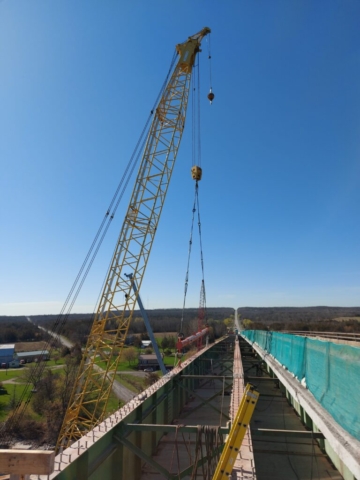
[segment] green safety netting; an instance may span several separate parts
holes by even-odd
[[[300,381],[305,379],[306,386],[316,399],[333,417],[343,428],[360,441],[360,348],[295,335],[264,331],[245,330],[240,333],[249,340],[256,343],[264,350],[270,354]]]

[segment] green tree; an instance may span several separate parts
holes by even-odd
[[[122,356],[122,358],[126,361],[128,361],[129,365],[133,362],[138,359],[138,354],[139,356],[137,349],[133,347],[128,347],[130,348],[123,349]]]
[[[162,340],[161,343],[161,347],[163,351],[164,353],[165,351],[165,350],[169,348],[169,338],[165,335]]]
[[[253,322],[249,319],[243,319],[242,322],[244,329],[249,330],[251,330],[253,325]]]
[[[224,318],[224,323],[226,326],[227,327],[232,327],[234,323],[234,320],[231,318],[226,318],[225,320]]]
[[[175,336],[171,336],[168,338],[169,344],[168,348],[173,349],[175,348],[177,342],[177,338]]]

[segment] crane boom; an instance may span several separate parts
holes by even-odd
[[[150,129],[133,191],[95,317],[79,369],[79,373],[69,403],[60,432],[57,447],[67,447],[97,425],[105,418],[107,405],[123,347],[136,303],[138,293],[132,289],[133,281],[140,290],[147,263],[157,228],[182,135],[184,129],[192,69],[203,37],[210,33],[210,29],[206,27],[185,42],[176,46],[179,57],[178,61],[156,109]],[[98,368],[101,360],[102,369]],[[131,279],[124,274],[131,275]]]

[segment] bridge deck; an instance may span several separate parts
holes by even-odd
[[[300,432],[308,432],[293,408],[289,403],[278,383],[271,379],[267,373],[259,369],[259,363],[254,355],[242,356],[245,373],[251,377],[251,382],[255,384],[260,394],[257,406],[251,424],[252,439],[253,443],[257,480],[294,480],[315,478],[321,480],[339,480],[343,478],[330,462],[327,456],[321,451],[317,442],[310,434],[307,439]],[[277,432],[272,435],[260,435],[258,429],[289,430],[295,433],[287,435]],[[248,344],[242,340],[241,344],[248,352]],[[261,375],[260,379],[256,380],[255,375]]]
[[[159,443],[157,451],[153,458],[157,462],[172,474],[177,475],[191,465],[197,457],[199,459],[206,455],[206,451],[209,447],[205,444],[201,446],[198,443],[196,433],[183,433],[176,431],[165,434]],[[211,400],[211,404],[223,413],[220,413],[208,406],[204,405],[202,401],[195,397],[192,398],[175,421],[175,425],[211,425],[215,426],[220,425],[225,427],[228,420],[227,414],[229,410],[230,396],[226,395],[223,397],[220,395]],[[205,400],[209,400],[218,392],[222,392],[223,383],[222,380],[210,379],[208,383],[195,391]],[[152,466],[148,464],[144,466],[141,480],[159,480],[159,473]],[[197,478],[203,478],[202,473],[203,468],[207,469],[207,465],[197,467]],[[190,475],[184,477],[184,479],[191,479]]]
[[[275,380],[268,375],[268,366],[256,350],[244,340],[240,340],[242,355],[234,338],[220,341],[197,355],[136,398],[57,457],[55,461],[56,471],[49,476],[35,476],[30,478],[45,480],[104,480],[132,478],[144,480],[206,478],[211,478],[220,454],[225,437],[228,420],[234,416],[241,398],[245,383],[252,382],[260,393],[260,398],[251,423],[251,430],[247,435],[235,466],[232,478],[239,480],[277,480],[322,479],[339,480],[343,478],[320,448],[317,439],[323,434],[309,432],[287,399],[289,388],[280,383],[281,375]],[[344,474],[344,478],[355,478]]]

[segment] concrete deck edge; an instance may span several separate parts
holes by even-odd
[[[290,373],[281,366],[269,353],[265,351],[257,344],[250,341],[245,337],[241,335],[254,349],[273,370],[281,382],[295,399],[306,411],[324,435],[335,452],[353,474],[356,478],[360,478],[360,442],[339,425],[327,411],[321,406],[310,392]]]
[[[256,480],[256,475],[251,432],[250,425],[246,431],[245,436],[237,457],[234,463],[233,472],[233,477],[239,480]],[[233,372],[233,388],[231,397],[230,412],[231,422],[233,423],[243,396],[245,391],[244,377],[244,373],[241,354],[240,350],[239,341],[235,340]]]

